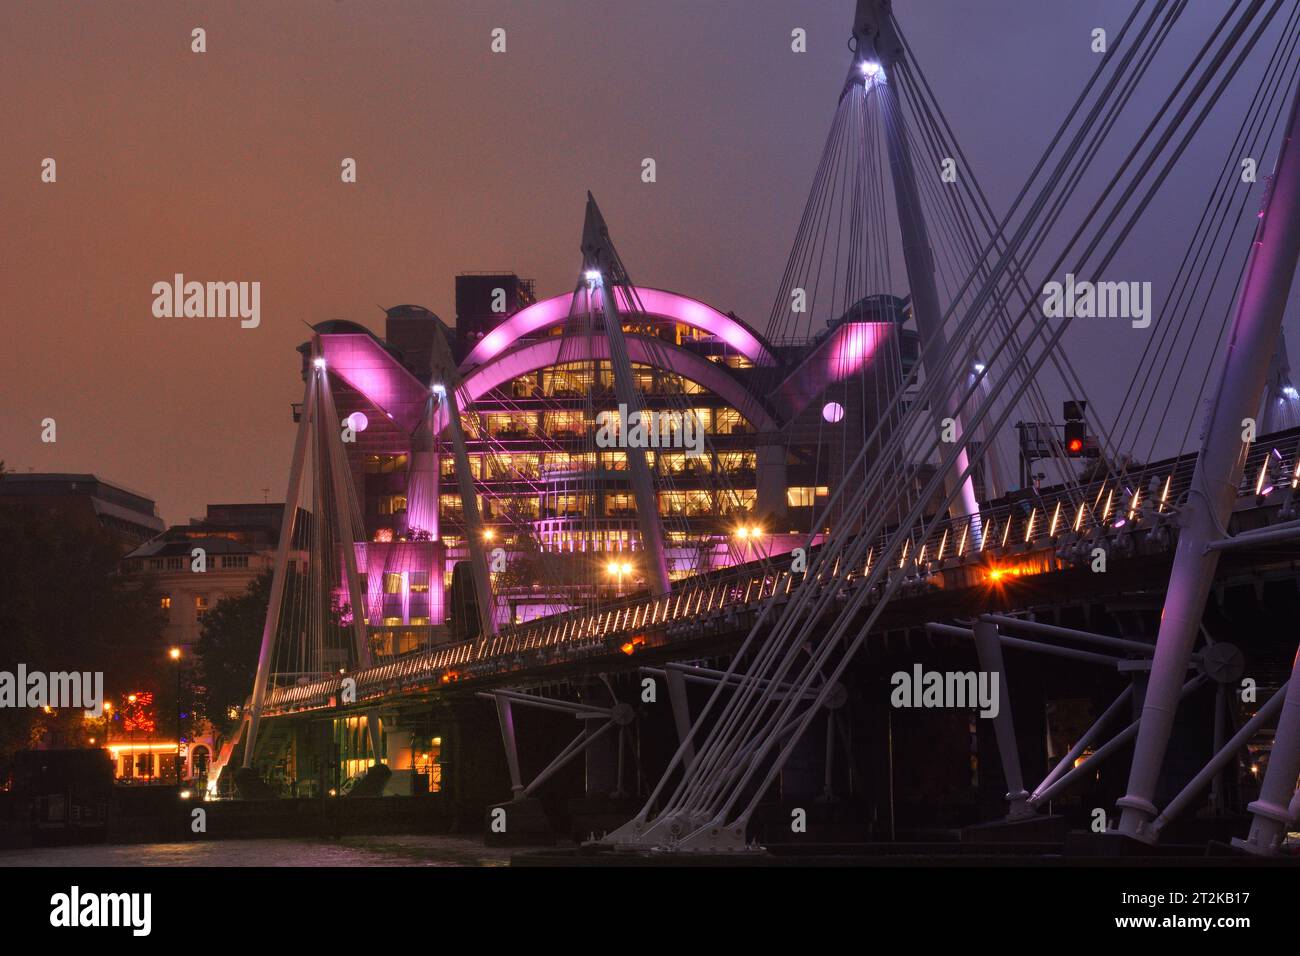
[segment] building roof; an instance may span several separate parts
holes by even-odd
[[[79,513],[94,520],[128,542],[137,542],[156,534],[166,526],[157,514],[154,499],[90,473],[27,473],[0,474],[0,498],[31,499],[70,513]]]
[[[7,473],[0,476],[0,495],[66,495],[93,494],[143,513],[155,515],[154,500],[119,483],[107,480],[90,473],[28,473]]]
[[[189,525],[173,525],[126,555],[126,559],[179,556],[188,556],[194,547],[202,547],[210,554],[252,554],[273,549],[278,541],[281,520],[284,507],[283,503],[245,503],[208,504],[206,518],[191,518]]]
[[[126,555],[124,559],[182,556],[188,558],[193,548],[200,547],[208,554],[255,554],[255,550],[233,539],[214,536],[171,536],[175,529],[170,530],[141,545]]]

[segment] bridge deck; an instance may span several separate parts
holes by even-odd
[[[1088,566],[1090,548],[1079,550],[1067,546],[1106,537],[1129,554],[1170,552],[1174,541],[1173,520],[1188,491],[1196,456],[1191,454],[1151,464],[1119,482],[1112,478],[1082,487],[1064,486],[990,503],[977,516],[938,521],[927,537],[923,525],[912,530],[894,573],[906,575],[912,596],[930,591],[953,592],[1001,579],[1044,575]],[[756,611],[767,598],[789,594],[803,582],[804,574],[789,571],[789,555],[679,582],[670,594],[655,598],[643,596],[594,609],[576,609],[507,628],[496,637],[443,645],[354,672],[358,704],[429,690],[461,680],[477,680],[567,663],[619,649],[632,654],[652,630],[660,635],[656,643],[688,641],[717,632],[708,625],[725,622],[731,631],[747,625],[739,616]],[[1239,493],[1239,510],[1262,509],[1275,488],[1281,497],[1293,493],[1300,478],[1300,428],[1261,437],[1250,450]],[[264,713],[273,716],[337,707],[344,677],[340,675],[304,684],[275,687],[268,696]],[[848,587],[860,586],[875,557],[898,532],[889,528],[869,551],[865,566],[848,574]],[[830,580],[839,570],[837,566],[821,575]],[[1150,534],[1161,527],[1172,529],[1165,535]]]

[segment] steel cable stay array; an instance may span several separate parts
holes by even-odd
[[[839,104],[773,311],[773,328],[789,327],[791,289],[810,292],[807,322],[891,318],[864,308],[872,291],[891,288],[885,161],[895,181],[916,181],[895,215],[901,229],[918,208],[931,225],[933,282],[942,284],[943,298],[919,296],[915,261],[907,260],[915,313],[939,326],[933,342],[922,327],[922,360],[902,377],[846,377],[832,388],[879,412],[860,446],[842,432],[838,449],[844,474],[806,532],[812,566],[793,590],[759,587],[767,602],[640,814],[607,842],[686,848],[736,846],[749,816],[893,596],[915,584],[938,532],[962,527],[973,548],[999,533],[1004,546],[1015,516],[984,515],[967,489],[1000,458],[996,435],[1017,410],[1044,421],[1051,415],[1039,375],[1049,365],[1086,400],[1079,377],[1060,346],[1071,320],[1044,321],[1029,276],[1050,246],[1060,250],[1045,277],[1056,277],[1068,261],[1079,275],[1099,275],[1125,245],[1174,167],[1263,37],[1285,0],[1237,1],[1167,95],[1158,115],[1135,140],[1069,239],[1058,244],[1056,227],[1098,166],[1111,173],[1104,147],[1186,6],[1185,0],[1159,0],[1136,6],[1005,217],[998,222],[900,33],[897,52],[878,48],[877,76],[856,60]],[[301,682],[371,663],[365,588],[358,580],[355,530],[364,527],[341,448],[333,439],[339,425],[332,395],[309,374],[305,435],[310,472],[300,479],[304,508],[288,503],[283,548],[303,552],[305,573],[282,580],[269,618],[271,662],[260,662],[248,753],[268,683]],[[1062,487],[1079,508],[1073,531],[1098,539],[1110,531],[1109,482],[1131,499],[1130,519],[1147,472],[1131,468],[1119,453],[1138,419],[1150,416],[1181,336],[1185,346],[1170,388],[1179,388],[1250,194],[1232,203],[1231,176],[1220,175],[1206,209],[1141,361],[1138,401],[1128,396],[1112,428],[1098,427],[1107,475],[1094,498],[1066,467]],[[593,340],[605,336],[617,397],[638,411],[627,341],[635,340],[656,368],[670,368],[670,347],[637,323],[650,317],[600,221],[604,242],[584,246],[584,269],[560,335],[558,366],[586,363],[593,386],[582,397],[584,423],[592,419],[604,370]],[[1294,82],[1297,12],[1292,11],[1229,151],[1225,173],[1243,148],[1255,153],[1278,125],[1285,91]],[[471,406],[466,392],[461,408],[479,442],[481,477],[507,472],[511,490],[484,492],[487,498],[541,491]],[[684,518],[661,513],[637,487],[641,536],[666,533],[681,544],[692,534]],[[531,437],[567,457],[573,446],[546,439],[545,414],[573,409],[539,388]],[[951,152],[962,158],[964,174],[955,189],[915,174]],[[613,487],[599,468],[581,469],[574,487],[589,499]],[[593,596],[587,610],[620,606],[599,588],[599,564],[590,564],[583,584]],[[690,397],[681,379],[668,383],[666,405],[673,414],[690,414]],[[503,384],[478,400],[511,414],[523,412]],[[945,413],[959,425],[960,442],[938,436],[933,420]],[[409,552],[393,546],[382,574],[405,573]],[[624,449],[635,485],[644,478],[645,451]],[[759,573],[798,580],[759,552]],[[893,335],[883,362],[886,372],[903,364]],[[479,641],[473,659],[498,646],[494,630]],[[580,462],[597,455],[586,427]],[[707,545],[701,540],[697,563],[674,570],[699,573]],[[1160,352],[1166,352],[1148,397],[1145,388]],[[671,471],[663,469],[660,488],[678,491]],[[716,482],[723,493],[733,490],[725,468]],[[334,593],[348,593],[348,606],[326,604]],[[668,566],[654,595],[668,597]],[[1203,300],[1194,323],[1188,318],[1196,298]],[[1068,465],[1058,441],[1054,457]]]
[[[866,447],[870,448],[877,444],[899,418],[903,404],[910,401],[919,404],[927,404],[933,399],[929,391],[924,391],[916,397],[912,399],[912,390],[916,385],[920,366],[908,376],[902,388],[896,391],[889,406],[880,417],[880,422],[870,438],[866,441]],[[942,357],[934,358],[932,363],[937,367],[956,368],[967,367],[979,358],[980,347],[972,333],[970,323],[959,327],[951,337],[949,346]],[[786,297],[786,293],[792,284],[790,278],[791,271],[787,268],[787,275],[774,312],[778,314]],[[967,290],[977,275],[972,274],[954,299],[954,304]],[[894,101],[886,86],[881,92],[881,97],[886,101],[886,108],[890,108]],[[813,195],[810,199],[810,207],[820,194],[821,177],[819,173],[819,182],[814,185]],[[863,88],[853,83],[854,78],[851,73],[850,81],[845,88],[845,93],[855,90],[861,92]],[[812,244],[801,235],[796,241],[796,255],[799,249]],[[853,103],[853,98],[846,95],[841,98],[840,109],[837,113],[837,120],[846,103]],[[957,351],[959,341],[968,343],[965,353],[958,356]],[[1071,112],[1072,117],[1086,98],[1086,90]],[[1012,214],[1019,205],[1025,194],[1023,189],[1022,193],[1013,206]],[[806,215],[800,229],[801,234],[807,230],[808,217]],[[1116,44],[1122,42],[1123,33],[1129,28],[1127,23]],[[775,320],[779,328],[785,328],[779,323],[783,321],[779,317]],[[913,447],[910,451],[914,456],[919,453]],[[836,136],[837,127],[832,132],[832,141]],[[985,258],[990,254],[987,248],[984,253]],[[932,361],[932,355],[927,357],[927,362]],[[949,314],[954,310],[950,305]],[[1009,222],[1011,214],[1007,214]],[[911,463],[905,460],[905,464]]]
[[[543,387],[532,389],[528,414],[507,391],[508,382],[490,390],[473,406],[464,399],[462,416],[480,451],[480,478],[505,478],[539,497],[549,490],[546,483],[520,471],[505,442],[491,431],[478,408],[490,406],[513,418],[526,414],[524,437],[542,444],[542,464],[548,454],[578,465],[576,478],[556,493],[589,509],[596,495],[609,491],[637,468],[633,456],[655,455],[655,449],[622,449],[623,467],[618,474],[607,473],[599,456],[609,452],[594,445],[595,393],[604,389],[614,355],[598,358],[616,345],[604,321],[605,301],[597,291],[606,281],[589,269],[575,285],[565,322],[560,325],[556,367],[563,370],[577,368],[582,387],[582,408],[578,411]],[[632,512],[639,515],[647,510],[659,517],[659,532],[669,535],[674,553],[674,577],[708,571],[717,563],[719,539],[724,537],[731,561],[744,559],[771,568],[768,553],[755,547],[742,555],[724,527],[706,528],[693,534],[684,515],[639,507]],[[620,323],[631,323],[628,333],[642,356],[641,368],[675,368],[670,346],[659,340],[658,319],[645,307],[610,242],[613,261],[609,283],[619,304]],[[654,409],[637,402],[628,410],[671,415],[673,438],[682,436],[677,422],[694,413],[684,375],[655,371],[660,387]],[[744,505],[723,456],[731,454],[720,449],[699,418],[694,422],[702,428],[701,441],[724,520],[733,508]],[[578,607],[600,608],[608,596],[600,586],[602,561],[584,560],[574,579],[591,597],[577,597]],[[572,456],[570,446],[549,434],[545,419],[555,413],[582,418],[576,433],[584,445]],[[657,486],[672,502],[679,489],[671,468],[660,460]],[[529,514],[512,514],[508,534],[532,536],[533,530]],[[499,500],[510,494],[491,489],[482,491],[485,501]],[[572,599],[549,609],[559,613],[576,607]],[[579,549],[569,542],[569,551],[585,551],[588,543],[585,539]],[[723,359],[735,348],[724,341]],[[509,596],[493,593],[494,605]],[[642,547],[639,557],[645,561],[646,549]],[[632,548],[640,535],[628,542]]]
[[[905,531],[895,535],[839,609],[835,608],[839,588],[820,586],[864,565],[868,543],[884,524],[868,515],[898,482],[880,462],[915,462],[942,451],[940,470],[931,476],[901,527],[923,519],[923,502],[941,495],[942,511],[954,504],[987,448],[941,450],[938,438],[932,439],[924,457],[914,453],[911,436],[924,434],[923,407],[950,386],[929,377],[902,418],[906,425],[882,443],[892,451],[904,445],[904,453],[884,456],[866,467],[867,480],[845,495],[846,512],[866,514],[860,534],[832,528],[802,584],[781,605],[770,599],[729,667],[725,683],[738,682],[712,721],[708,720],[724,694],[721,682],[640,813],[604,842],[686,848],[742,846],[746,821],[889,601],[903,583],[903,575],[890,573],[909,536]],[[1202,48],[1170,95],[1169,122],[1157,137],[1150,123],[1047,272],[1052,277],[1073,256],[1075,273],[1100,272],[1110,263],[1282,4],[1249,3],[1239,19]],[[1056,324],[1034,323],[1013,348],[1010,334],[997,335],[994,316],[983,312],[1005,284],[1014,262],[1034,260],[1025,243],[1032,224],[1069,197],[1081,179],[1081,169],[1068,170],[1087,136],[1103,136],[1111,127],[1101,115],[1118,88],[1144,66],[1133,54],[1156,45],[1166,32],[1152,29],[1162,16],[1176,16],[1182,4],[1156,3],[1131,46],[1118,41],[1111,49],[1127,49],[1122,56],[1105,55],[1093,80],[1109,71],[1107,85],[1056,161],[1014,236],[1005,237],[1006,219],[995,237],[996,265],[978,280],[979,290],[957,326],[969,333],[950,340],[944,357],[978,349],[1037,375],[1070,324],[1068,316]],[[995,380],[986,399],[972,404],[982,373],[962,392],[956,404],[967,432],[1001,426],[1029,386]],[[1015,334],[1032,308],[1032,299],[1016,315],[1006,332]],[[708,728],[688,764],[683,757],[703,727]],[[1052,142],[1065,141],[1075,114],[1073,110]],[[863,623],[858,617],[869,593],[878,597]],[[949,471],[958,471],[958,482],[940,490]],[[1132,167],[1132,174],[1121,192],[1117,186]],[[1001,412],[993,409],[998,398],[1006,399]],[[826,509],[846,491],[841,486]],[[1047,166],[1051,146],[1038,168]],[[1086,238],[1095,219],[1101,224]]]
[[[1285,100],[1283,95],[1295,79],[1296,67],[1290,67],[1291,77],[1283,77],[1282,64],[1293,63],[1300,10],[1293,10],[1276,44],[1264,76],[1233,142],[1229,145],[1222,170],[1169,295],[1165,297],[1155,323],[1158,334],[1147,337],[1142,359],[1119,410],[1128,415],[1113,426],[1104,426],[1094,401],[1092,419],[1100,443],[1107,451],[1100,461],[1112,478],[1122,479],[1131,500],[1136,489],[1145,490],[1151,476],[1141,462],[1150,462],[1169,415],[1180,403],[1173,400],[1184,387],[1183,375],[1228,254],[1235,247],[1241,262],[1237,277],[1244,271],[1247,243],[1241,241],[1241,224],[1250,222],[1240,214],[1251,195],[1249,186],[1243,187],[1235,168],[1241,156],[1256,156],[1278,126]],[[1177,376],[1157,394],[1157,389],[1176,350],[1167,346],[1182,328],[1193,301],[1200,300],[1200,312],[1192,335],[1187,335]],[[1089,400],[1088,393],[1064,349],[1052,356],[1059,376],[1079,399]],[[1137,438],[1128,431],[1131,424],[1155,421],[1146,452],[1135,460],[1117,452]],[[923,102],[921,129],[932,133],[928,139],[929,154],[935,162],[943,153],[936,143],[932,113],[939,112],[938,104]],[[1177,448],[1184,446],[1213,363],[1213,355],[1202,373],[1196,402],[1182,404],[1190,410]],[[945,140],[952,144],[963,165],[964,175],[958,180],[965,188],[983,194],[950,130]],[[914,72],[920,79],[919,91],[928,91],[928,83],[911,55],[896,73],[909,83]],[[1241,208],[1235,218],[1229,218],[1226,199],[1235,188],[1241,193]],[[949,217],[949,206],[935,200],[931,222],[945,223]],[[1195,282],[1185,282],[1187,265],[1194,259],[1202,260]],[[1212,282],[1203,290],[1200,281],[1210,260],[1217,263]],[[1150,385],[1151,395],[1143,402],[1129,401],[1134,387],[1144,390]],[[1150,367],[1162,352],[1165,360],[1159,374],[1152,376]],[[1046,422],[1052,417],[1041,400],[1033,405]],[[1065,461],[1064,452],[1052,431],[1055,458]],[[1205,228],[1212,205],[1217,210],[1215,229]],[[1228,317],[1226,308],[1214,347],[1221,341]],[[960,217],[966,213],[965,203],[952,203],[952,211]],[[934,193],[938,191],[931,177],[920,180]],[[1271,119],[1265,122],[1265,99]],[[987,207],[986,199],[974,208]],[[1166,21],[1165,30],[1172,26],[1172,19]]]
[[[1262,79],[1225,154],[1224,161],[1172,283],[1153,322],[1156,332],[1148,337],[1136,371],[1120,404],[1120,415],[1113,428],[1113,447],[1135,446],[1144,424],[1151,437],[1139,461],[1149,460],[1176,404],[1172,399],[1184,388],[1187,367],[1226,264],[1234,254],[1240,261],[1232,291],[1239,288],[1249,246],[1240,232],[1251,223],[1244,214],[1252,193],[1238,175],[1241,157],[1258,156],[1280,125],[1287,90],[1292,89],[1299,64],[1294,58],[1300,23],[1300,9],[1294,9],[1281,33]],[[1229,314],[1227,309],[1212,342],[1215,348],[1205,366],[1177,447],[1185,443],[1225,332]],[[1191,308],[1198,300],[1201,306],[1189,335],[1186,330]],[[1177,358],[1177,370],[1166,385],[1166,371]],[[1140,470],[1128,480],[1142,485],[1146,476]],[[1235,189],[1241,194],[1235,211],[1230,204]],[[1212,262],[1215,269],[1207,285],[1202,284]]]

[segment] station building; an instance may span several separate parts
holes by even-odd
[[[704,454],[669,447],[644,452],[652,469],[672,579],[786,552],[819,531],[814,522],[919,357],[905,302],[887,294],[862,299],[808,342],[770,342],[748,322],[698,299],[659,289],[638,287],[620,309],[636,388],[647,409],[690,413],[706,437]],[[493,578],[499,622],[518,622],[602,597],[644,589],[636,506],[625,452],[596,443],[597,416],[618,411],[607,339],[571,292],[536,300],[532,282],[504,273],[457,276],[455,327],[445,329],[460,375],[462,420],[488,546],[505,550],[509,564]],[[427,422],[430,392],[437,383],[432,356],[438,316],[419,305],[388,308],[382,336],[352,321],[326,321],[316,326],[338,415],[354,432],[345,449],[368,541],[360,565],[374,647],[380,655],[405,653],[464,634],[474,616],[457,607],[457,565],[467,559],[464,518],[445,417]],[[309,345],[303,345],[303,375],[309,371]]]

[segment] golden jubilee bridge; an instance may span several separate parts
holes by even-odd
[[[257,676],[211,788],[241,797],[410,795],[457,806],[493,839],[523,840],[570,828],[596,853],[753,853],[790,837],[792,813],[828,837],[875,843],[942,836],[1063,847],[1075,830],[1111,848],[1227,842],[1248,857],[1282,854],[1300,808],[1300,684],[1294,682],[1300,428],[1282,331],[1300,251],[1299,3],[1234,4],[1209,30],[1179,2],[1136,3],[1007,210],[989,202],[887,0],[859,0],[830,130],[763,333],[696,301],[634,284],[595,200],[588,195],[571,294],[494,309],[470,340],[415,308],[390,321],[387,343],[351,323],[318,325],[302,350],[305,387]],[[1185,254],[1140,315],[1124,316],[1117,276],[1168,215],[1188,215]],[[602,446],[594,421],[611,410],[700,423],[701,446],[684,449],[671,427],[657,448]],[[1069,332],[1104,334],[1126,382],[1101,390],[1065,348]],[[945,686],[994,686],[992,702],[893,694],[901,677],[934,673]],[[1071,276],[1113,297],[1043,314],[1042,292]],[[1274,173],[1262,184],[1237,175],[1241,156],[1267,156]],[[384,400],[360,378],[392,367]]]

